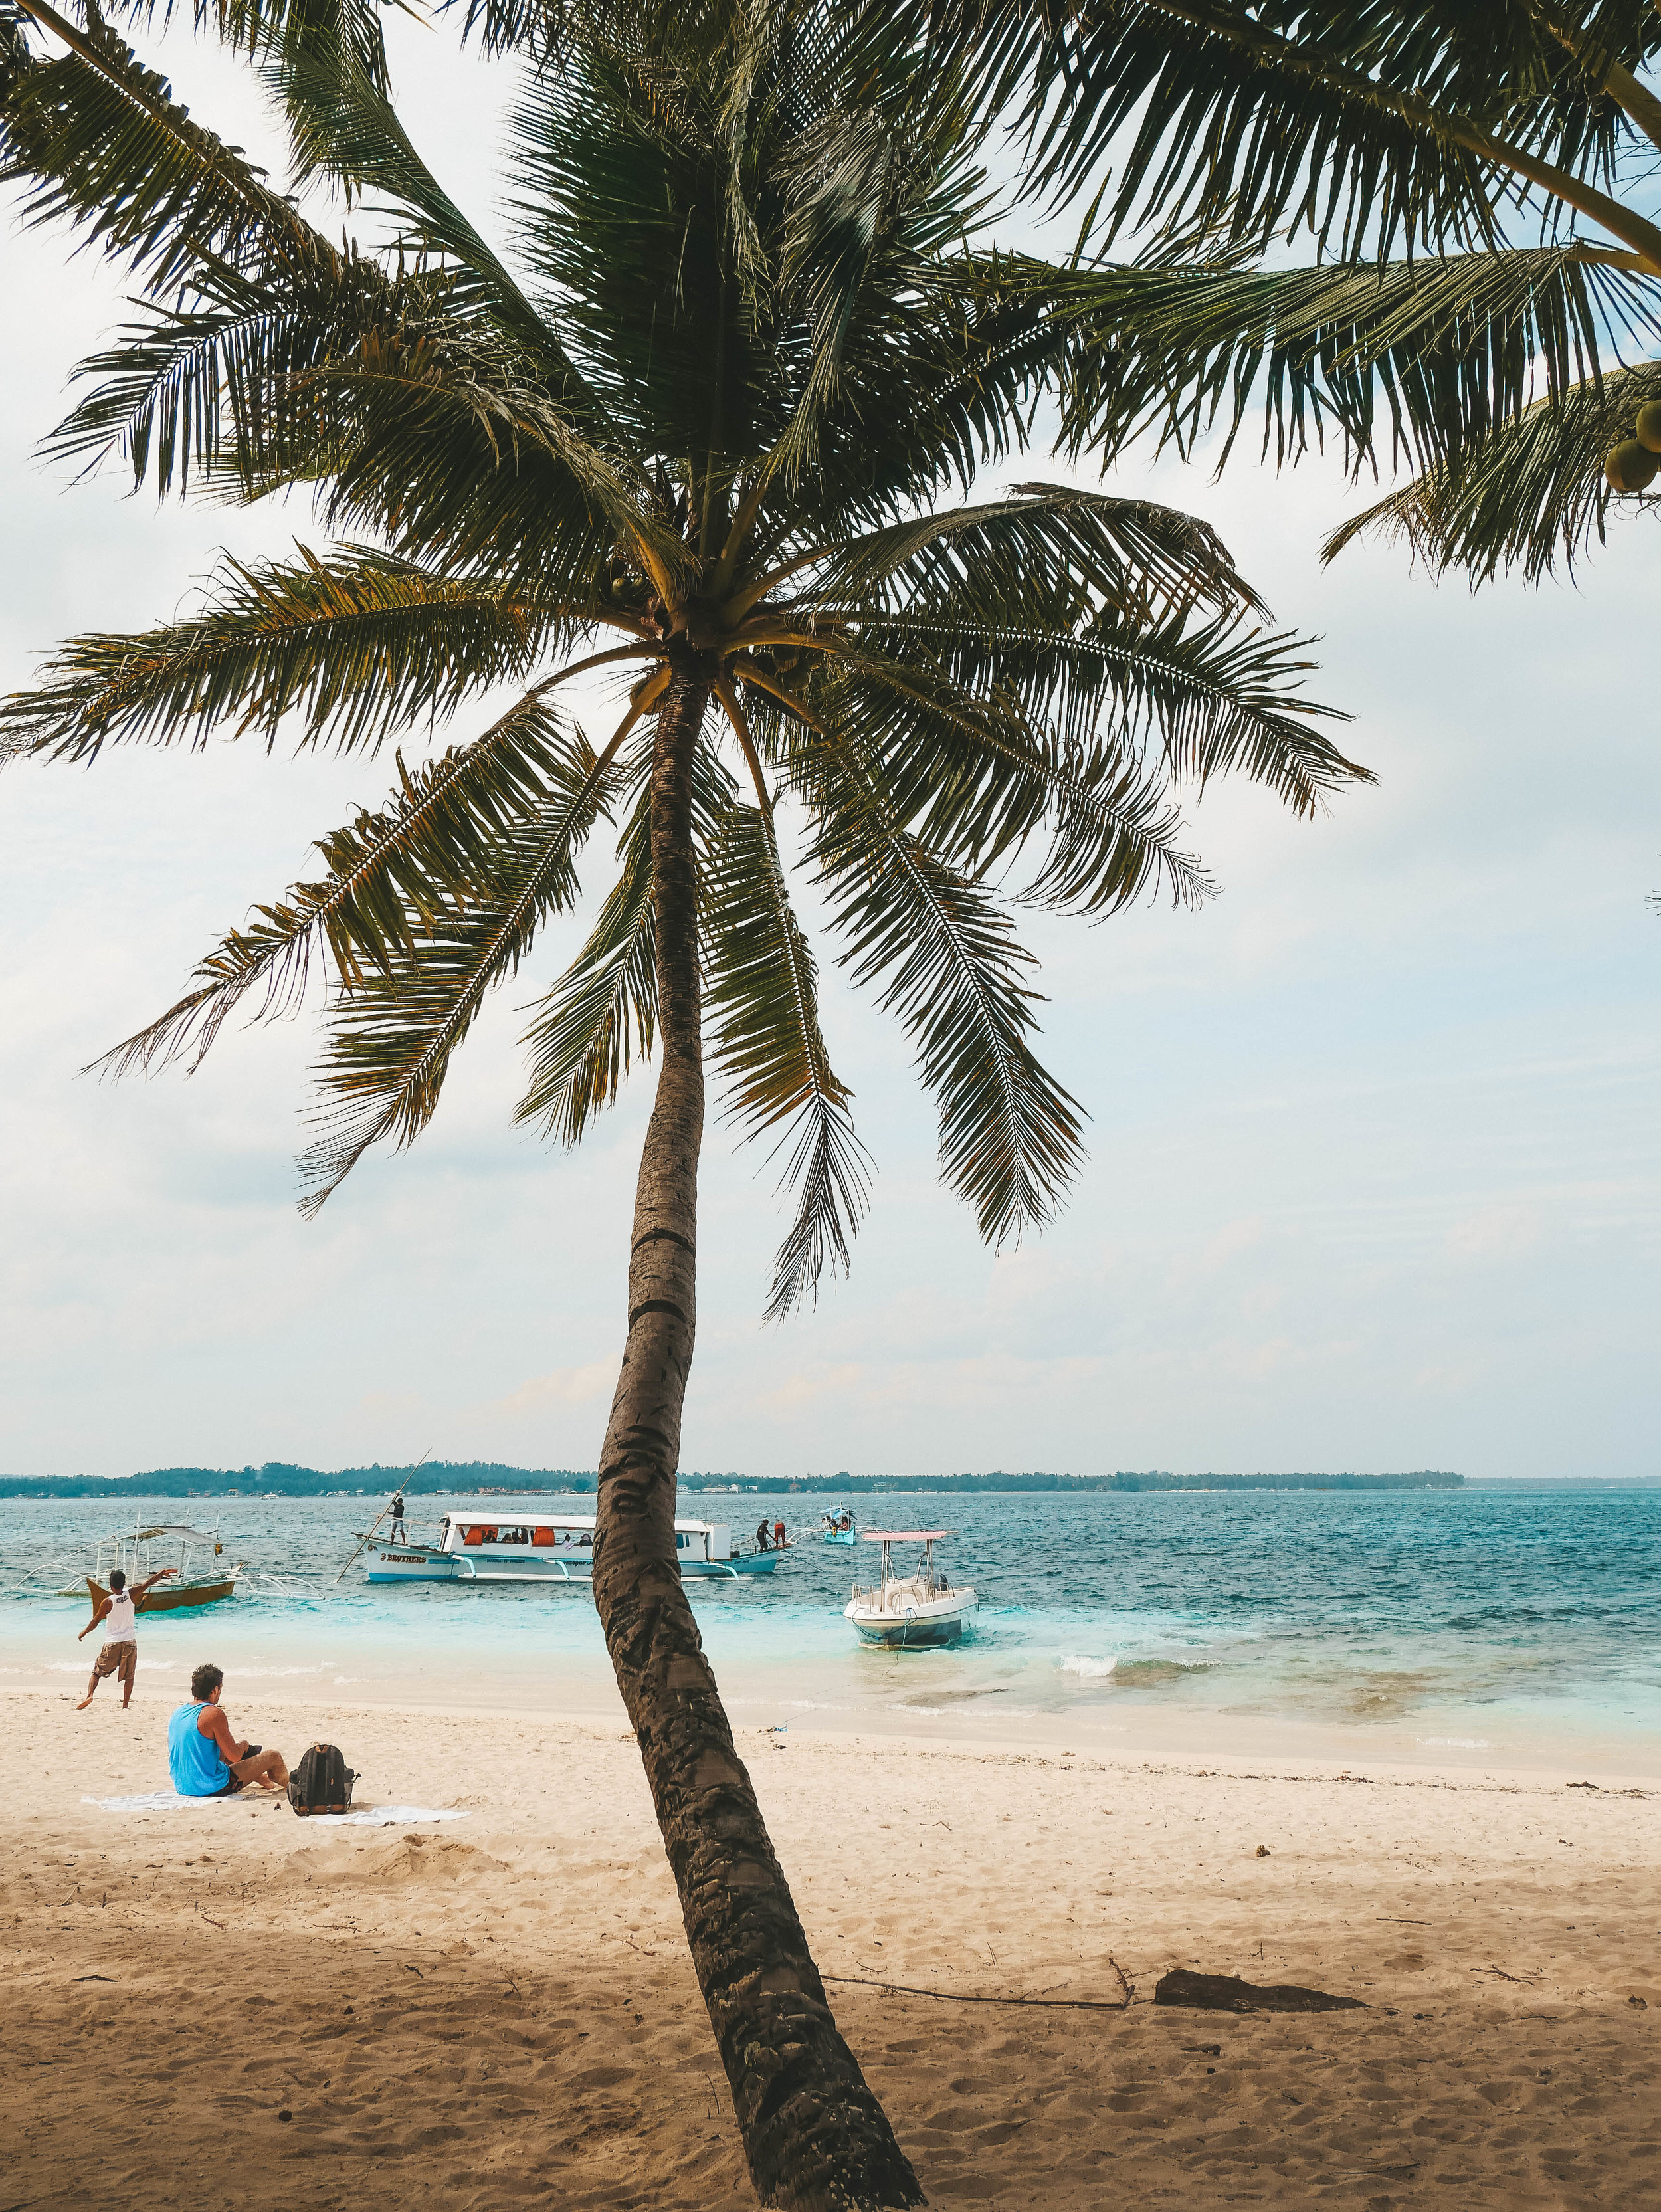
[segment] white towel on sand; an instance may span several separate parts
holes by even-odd
[[[230,1797],[195,1797],[180,1796],[170,1790],[130,1796],[83,1797],[82,1801],[112,1812],[172,1811],[191,1807],[232,1806],[249,1802],[274,1802],[264,1793],[257,1791]],[[307,1816],[312,1820],[326,1820],[332,1825],[402,1825],[458,1820],[471,1816],[466,1810],[457,1808],[424,1808],[403,1804],[357,1809],[345,1814]]]

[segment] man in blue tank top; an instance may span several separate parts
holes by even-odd
[[[171,1717],[168,1732],[169,1765],[173,1788],[180,1796],[207,1797],[229,1796],[252,1783],[272,1793],[286,1790],[289,1776],[281,1753],[234,1739],[219,1703],[223,1680],[222,1671],[209,1663],[197,1667],[191,1679],[191,1702],[178,1708]]]

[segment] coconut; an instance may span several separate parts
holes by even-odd
[[[1661,454],[1661,401],[1650,401],[1640,409],[1636,422],[1636,436],[1638,443],[1651,453]]]
[[[1606,458],[1605,476],[1613,491],[1626,495],[1643,492],[1661,469],[1661,456],[1646,450],[1634,438],[1617,443]]]

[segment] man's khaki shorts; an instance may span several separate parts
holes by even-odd
[[[131,1640],[122,1642],[107,1642],[103,1645],[94,1668],[94,1680],[115,1674],[124,1687],[134,1680],[136,1661],[136,1643]]]

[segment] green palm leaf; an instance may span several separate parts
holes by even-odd
[[[840,550],[804,598],[817,614],[836,614],[854,594],[864,605],[875,588],[886,586],[888,605],[908,606],[917,594],[949,595],[965,616],[994,620],[1026,611],[1040,622],[1106,604],[1128,613],[1201,602],[1230,609],[1263,607],[1215,531],[1191,516],[1158,504],[1065,485],[1025,483],[998,501],[918,517],[863,536]]]
[[[643,787],[618,843],[623,866],[579,954],[537,1005],[536,1017],[523,1037],[530,1053],[530,1083],[515,1115],[516,1122],[538,1124],[547,1135],[567,1146],[578,1143],[596,1114],[614,1103],[633,1062],[650,1060],[658,1024],[655,921],[652,898],[650,790]],[[712,753],[700,754],[694,776],[693,804],[694,846],[706,860],[720,845],[735,793],[732,778]],[[641,756],[623,770],[624,780],[645,778],[650,756]]]
[[[614,1103],[633,1060],[651,1058],[657,1028],[656,939],[652,906],[649,808],[640,802],[619,847],[625,864],[577,958],[546,996],[523,1040],[530,1053],[530,1085],[514,1115],[517,1123],[536,1123],[550,1138],[568,1146],[579,1143],[596,1114]]]
[[[383,933],[381,958],[336,986],[319,1073],[325,1100],[312,1115],[324,1132],[302,1158],[302,1174],[310,1187],[300,1210],[311,1218],[373,1143],[391,1136],[402,1148],[415,1141],[435,1110],[450,1062],[491,988],[513,975],[548,915],[570,907],[579,890],[574,860],[599,811],[604,793],[605,763],[581,742],[567,750],[549,787],[492,838],[487,866],[473,870],[461,890],[435,898],[433,884],[423,881],[402,933]]]
[[[1076,321],[1081,337],[1064,381],[1063,438],[1074,453],[1089,447],[1109,459],[1144,432],[1188,449],[1221,419],[1228,432],[1227,453],[1254,404],[1264,410],[1263,448],[1282,463],[1300,455],[1331,421],[1344,441],[1352,468],[1406,453],[1419,467],[1455,459],[1464,443],[1520,415],[1540,393],[1555,396],[1600,374],[1606,354],[1661,337],[1661,297],[1653,283],[1589,262],[1579,247],[1498,251],[1362,269],[1115,268],[1034,278],[1049,311]]]
[[[1011,925],[982,886],[938,859],[900,823],[872,763],[852,745],[832,739],[815,762],[821,817],[814,854],[831,904],[833,926],[848,943],[841,959],[858,983],[878,985],[879,1004],[898,1013],[917,1046],[919,1076],[939,1102],[942,1176],[973,1207],[982,1237],[999,1243],[1049,1219],[1082,1156],[1077,1104],[1039,1063],[1028,1043],[1037,994],[1021,977],[1034,963],[1015,940]]]
[[[199,747],[225,725],[273,745],[284,719],[294,716],[298,745],[328,744],[339,752],[379,744],[397,728],[447,719],[470,691],[522,677],[560,627],[555,613],[512,591],[443,578],[367,549],[343,548],[326,562],[302,546],[294,564],[223,562],[207,610],[194,619],[139,635],[91,636],[69,641],[48,665],[49,684],[0,702],[0,755],[41,753],[79,762],[93,759],[108,742],[189,743]]]
[[[315,957],[326,955],[334,977],[349,989],[361,987],[367,970],[391,973],[394,962],[415,957],[417,935],[470,896],[479,879],[494,872],[497,844],[521,819],[591,769],[591,753],[561,736],[545,702],[534,695],[521,700],[483,736],[412,773],[398,759],[400,795],[378,813],[365,812],[318,842],[329,872],[324,879],[294,885],[285,901],[256,909],[258,918],[247,929],[230,932],[195,971],[193,988],[160,1018],[94,1063],[100,1072],[117,1077],[187,1059],[193,1073],[231,1015],[253,994],[256,1020],[282,1018],[297,1007]]]
[[[76,49],[58,61],[39,63],[20,44],[0,74],[0,181],[24,183],[24,218],[33,224],[62,219],[85,231],[89,240],[142,271],[148,289],[157,295],[193,273],[209,256],[233,264],[252,258],[290,267],[336,260],[336,252],[243,155],[198,125],[173,100],[167,81],[142,66],[128,46],[96,23],[83,34],[45,8],[40,14]]]
[[[1088,0],[1065,12],[1025,0],[918,0],[909,13],[921,33],[931,23],[947,46],[975,50],[1006,100],[1023,94],[1040,179],[1058,192],[1071,192],[1112,165],[1103,209],[1110,231],[1157,223],[1170,235],[1219,234],[1259,248],[1278,231],[1304,227],[1342,258],[1490,238],[1515,178],[1484,149],[1494,135],[1575,179],[1608,179],[1621,131],[1620,112],[1602,92],[1602,66],[1614,58],[1639,70],[1659,46],[1653,11],[1632,0],[1572,0],[1549,12],[1510,7],[1473,13],[1431,0],[1384,9],[1358,0],[1323,7],[1248,4],[1248,0]],[[1555,32],[1580,46],[1578,59]]]
[[[1457,465],[1435,468],[1345,523],[1323,545],[1323,559],[1330,561],[1356,538],[1368,532],[1400,538],[1434,571],[1464,567],[1476,584],[1517,566],[1534,582],[1562,567],[1570,571],[1596,538],[1601,543],[1612,495],[1602,472],[1610,447],[1630,434],[1639,407],[1661,397],[1661,362],[1616,372],[1535,406],[1462,448]]]
[[[302,186],[321,174],[344,186],[349,195],[382,194],[407,225],[401,243],[416,252],[446,259],[473,280],[464,296],[530,349],[543,378],[567,400],[582,394],[582,380],[548,324],[524,295],[511,274],[422,161],[379,79],[330,40],[312,38],[304,50],[274,64],[267,74],[287,105],[295,157],[295,183]]]
[[[869,1203],[870,1171],[847,1111],[852,1095],[831,1066],[818,1020],[816,963],[791,906],[773,820],[760,808],[733,805],[710,861],[702,895],[710,919],[707,933],[709,1057],[727,1084],[726,1115],[755,1138],[779,1130],[775,1154],[785,1154],[781,1188],[800,1192],[796,1216],[779,1252],[767,1310],[768,1319],[782,1319],[803,1297],[815,1294],[827,1267],[848,1270],[850,1242]]]

